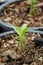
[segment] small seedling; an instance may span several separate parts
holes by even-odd
[[[34,16],[36,15],[36,8],[37,0],[32,0],[30,6],[30,12],[29,13]]]
[[[33,16],[37,15],[36,14],[36,10],[37,6],[36,5],[38,1],[36,0],[29,0],[31,1],[27,0],[25,0],[23,1],[30,5],[30,9],[29,14]]]
[[[19,39],[19,45],[18,43],[19,47],[20,52],[22,52],[24,51],[24,44],[25,38],[25,34],[28,28],[28,25],[27,24],[23,24],[21,28],[17,26],[15,28],[12,24],[11,26],[18,35]]]

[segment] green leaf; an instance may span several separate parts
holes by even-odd
[[[19,36],[21,35],[21,32],[20,27],[16,26],[15,29],[14,29]]]
[[[27,29],[28,25],[27,24],[23,24],[20,30],[20,27],[16,26],[14,27],[11,23],[10,25],[19,36],[20,40],[24,40],[23,39],[28,28]]]
[[[32,0],[31,3],[32,4],[36,4],[37,2],[37,0]]]
[[[21,35],[20,27],[12,25],[13,24],[9,24],[20,37],[20,33]]]
[[[21,37],[25,37],[24,36],[27,30],[27,26],[29,26],[27,24],[23,24],[21,30]]]

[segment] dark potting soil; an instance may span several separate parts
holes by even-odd
[[[26,39],[25,43],[24,43],[26,47],[25,48],[24,52],[20,53],[17,47],[18,40],[17,42],[18,38],[18,36],[13,34],[14,35],[7,35],[1,38],[0,40],[0,44],[2,44],[0,47],[0,63],[4,64],[5,65],[43,65],[43,44],[40,46],[39,44],[36,48],[35,45],[36,44],[38,44],[31,40],[33,37],[37,37],[39,38],[41,37],[37,34],[38,35],[34,34],[26,33]],[[30,35],[30,36],[27,35],[31,34]],[[29,38],[30,38],[30,39],[29,40]]]

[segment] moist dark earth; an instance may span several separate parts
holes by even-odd
[[[0,38],[0,65],[43,65],[43,42],[40,42],[41,38],[43,41],[43,36],[39,35],[41,34],[30,33],[26,33],[26,35],[24,36],[26,36],[24,44],[25,44],[25,48],[24,52],[20,53],[18,49],[18,44],[17,46],[18,40],[18,35],[16,34],[12,34],[6,35]],[[27,4],[23,2],[19,2],[17,3],[13,3],[8,5],[3,8],[3,9],[0,13],[0,19],[7,23],[10,23],[14,25],[20,26],[24,23],[27,23],[29,27],[36,27],[43,26],[43,8],[42,7],[38,7],[36,10],[37,12],[35,16],[33,16],[29,15],[30,5]],[[34,39],[35,37],[35,41]],[[37,41],[38,40],[40,41]]]

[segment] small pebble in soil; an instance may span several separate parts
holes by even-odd
[[[15,42],[12,40],[7,41],[8,43],[13,44]]]
[[[42,57],[39,57],[38,60],[42,61],[43,59]]]

